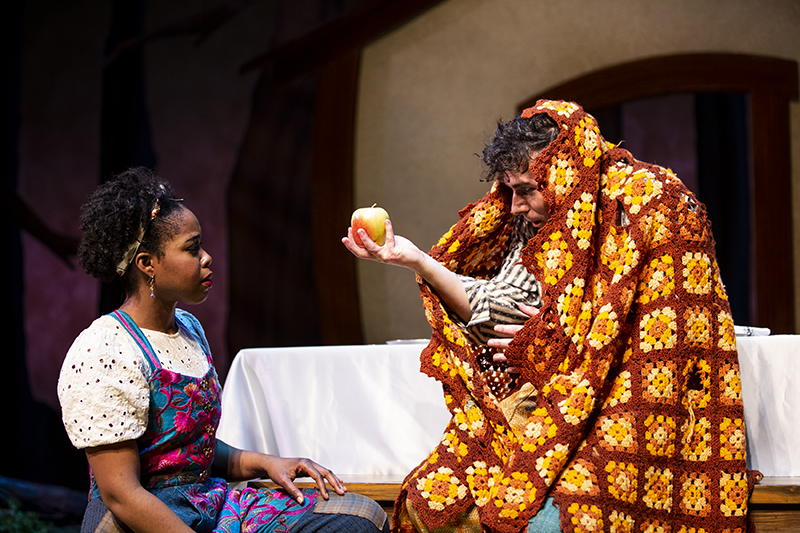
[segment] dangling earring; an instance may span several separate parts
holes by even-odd
[[[151,294],[150,293],[150,298],[153,299],[155,298],[154,291],[154,277],[153,275],[150,279],[149,286]]]

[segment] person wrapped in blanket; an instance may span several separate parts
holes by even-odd
[[[714,243],[704,207],[670,170],[636,160],[631,153],[603,140],[595,119],[574,102],[543,100],[499,128],[483,154],[493,186],[482,199],[462,209],[459,220],[427,254],[393,232],[388,221],[386,243],[380,248],[359,230],[364,247],[355,246],[350,229],[343,243],[358,257],[406,267],[416,273],[433,338],[421,355],[421,370],[441,382],[451,418],[438,447],[407,476],[395,506],[393,531],[587,532],[591,531],[742,532],[748,529],[747,502],[758,474],[747,469],[743,410],[733,322],[714,253]]]
[[[221,414],[221,390],[204,330],[192,315],[176,306],[203,303],[212,287],[212,259],[202,246],[202,231],[197,217],[176,198],[169,184],[147,168],[133,168],[100,185],[82,208],[79,262],[88,273],[105,282],[120,276],[126,299],[116,311],[97,319],[75,339],[62,365],[58,386],[63,423],[74,446],[86,452],[91,474],[89,498],[81,533],[144,532],[351,532],[372,533],[388,530],[388,516],[374,500],[348,492],[334,472],[308,459],[279,457],[235,448],[215,437]],[[269,477],[281,488],[233,488],[227,482]],[[299,476],[312,477],[317,488],[301,490],[292,481]]]

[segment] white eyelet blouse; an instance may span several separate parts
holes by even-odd
[[[58,385],[58,394],[62,412],[62,419],[72,444],[80,449],[136,439],[144,433],[148,422],[150,368],[141,351],[131,336],[114,317],[102,316],[96,320],[76,338],[68,352],[61,369]],[[142,329],[144,334],[151,344],[163,368],[192,377],[202,377],[209,369],[208,361],[199,344],[182,330],[172,334]]]

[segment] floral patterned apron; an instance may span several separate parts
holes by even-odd
[[[205,336],[198,321],[187,312],[176,310],[177,325],[198,342],[209,359],[209,371],[199,379],[163,369],[149,341],[129,316],[120,310],[111,313],[133,337],[151,367],[149,419],[146,431],[138,440],[140,455],[142,485],[170,507],[186,523],[197,532],[288,532],[297,521],[316,505],[316,490],[304,490],[304,504],[300,505],[284,491],[267,489],[232,490],[224,479],[211,477],[209,471],[214,458],[215,436],[221,414],[220,387]],[[110,531],[123,527],[108,512],[96,531]],[[99,497],[99,491],[93,477],[90,501]],[[109,529],[110,521],[116,524]]]

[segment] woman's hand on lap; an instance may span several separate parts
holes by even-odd
[[[284,458],[273,456],[265,456],[267,463],[266,469],[267,477],[282,487],[296,500],[302,504],[304,500],[302,492],[293,482],[297,477],[309,476],[315,481],[323,498],[327,500],[328,496],[326,485],[326,480],[338,494],[343,495],[347,490],[343,483],[333,472],[309,459],[303,458]]]
[[[299,503],[303,502],[302,492],[292,481],[298,477],[310,476],[317,484],[324,499],[328,498],[327,490],[325,484],[326,480],[339,495],[346,493],[346,488],[340,479],[328,469],[308,459],[302,458],[283,458],[259,452],[238,449],[218,439],[216,445],[213,468],[215,475],[221,475],[229,481],[240,481],[258,478],[268,478],[283,488]]]

